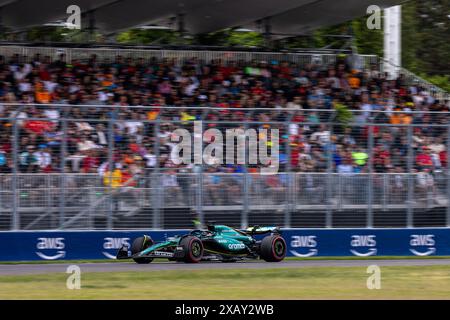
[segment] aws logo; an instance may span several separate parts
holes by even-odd
[[[291,247],[294,248],[306,248],[307,252],[305,253],[301,253],[297,251],[299,250],[290,250],[291,254],[292,254],[297,257],[308,257],[313,256],[318,254],[316,235],[309,235],[307,236],[292,236],[291,239]]]
[[[34,252],[41,258],[47,260],[54,260],[59,259],[65,257],[66,253],[65,249],[64,238],[60,237],[56,238],[37,238],[37,242],[36,247],[39,251]],[[52,255],[47,253],[55,253]],[[43,253],[44,249],[46,253]]]
[[[427,256],[435,253],[436,252],[435,243],[435,238],[434,240],[435,235],[431,234],[422,234],[418,235],[413,233],[410,237],[410,246],[411,248],[409,249],[414,255],[419,256]],[[425,251],[419,251],[415,248],[419,249],[420,248],[425,249]]]
[[[109,250],[113,249],[116,251],[122,247],[123,246],[130,247],[130,238],[121,238],[105,237],[104,240],[103,247],[105,250]],[[116,259],[116,252],[112,254],[106,251],[103,251],[102,254],[106,257],[110,259]]]
[[[352,235],[350,244],[353,249],[350,249],[350,251],[353,255],[365,257],[366,256],[370,256],[375,255],[377,254],[376,241],[376,236],[374,235]],[[360,252],[358,248],[362,248],[366,252]]]

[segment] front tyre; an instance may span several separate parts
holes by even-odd
[[[194,236],[187,236],[183,238],[182,238],[180,242],[180,246],[182,246],[184,251],[184,258],[181,260],[187,263],[196,263],[200,262],[203,256],[204,249],[203,246],[202,241],[198,238]]]
[[[285,257],[287,248],[285,240],[279,235],[271,235],[263,238],[261,242],[260,251],[260,257],[268,262],[278,262],[282,261]]]
[[[146,249],[152,245],[154,243],[150,236],[144,236],[142,237],[136,238],[133,242],[131,248],[131,254],[133,255],[138,253]],[[139,264],[147,264],[153,261],[153,258],[144,257],[142,258],[133,258],[134,261]]]

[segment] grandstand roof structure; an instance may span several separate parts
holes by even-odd
[[[399,4],[406,1],[402,0],[281,0],[274,1],[270,0],[39,0],[0,0],[0,16],[2,26],[17,30],[24,30],[28,28],[66,19],[70,15],[66,13],[67,7],[74,4],[79,6],[84,17],[81,28],[86,27],[86,20],[95,21],[95,26],[102,34],[111,34],[131,28],[151,24],[179,28],[191,34],[198,34],[212,32],[231,27],[244,27],[253,29],[263,21],[265,26],[270,25],[270,33],[280,37],[305,34],[319,27],[340,23],[364,15],[368,6],[375,4],[383,8]]]

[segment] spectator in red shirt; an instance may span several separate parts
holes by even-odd
[[[431,169],[433,165],[432,157],[431,156],[430,151],[427,146],[423,146],[421,152],[416,157],[416,165],[421,168],[429,168]]]
[[[264,88],[262,87],[262,83],[261,81],[257,81],[256,85],[251,89],[252,94],[255,95],[263,95],[265,92]]]
[[[122,186],[133,187],[135,187],[137,184],[135,180],[133,180],[133,176],[130,171],[127,165],[124,165],[122,173]]]
[[[391,164],[391,156],[390,152],[385,145],[380,145],[376,147],[375,146],[373,153],[374,157],[373,162],[374,167],[377,172],[383,172],[386,168],[388,166]]]
[[[89,150],[84,153],[86,153],[86,157],[82,159],[82,172],[85,173],[92,173],[96,172],[98,167],[99,167],[100,163],[99,157],[97,155],[95,150]]]
[[[447,168],[447,152],[446,150],[439,152],[439,157],[441,164],[443,168]]]
[[[24,127],[27,131],[35,133],[41,135],[45,132],[51,131],[53,128],[53,123],[49,121],[35,120],[30,120],[25,122]]]

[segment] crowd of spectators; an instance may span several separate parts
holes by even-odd
[[[169,59],[135,59],[118,56],[113,61],[101,60],[94,54],[86,61],[76,60],[66,61],[66,55],[62,54],[53,60],[47,56],[22,57],[18,55],[0,58],[0,162],[0,173],[12,173],[15,160],[19,173],[44,173],[59,172],[100,173],[114,172],[114,178],[105,178],[105,183],[119,185],[136,174],[144,173],[158,166],[165,169],[168,174],[164,184],[171,188],[178,188],[180,183],[169,176],[175,172],[190,172],[197,168],[192,165],[175,165],[172,160],[173,143],[170,138],[176,128],[192,128],[193,120],[205,120],[206,128],[276,128],[280,130],[280,171],[290,170],[296,172],[326,172],[330,164],[334,173],[349,174],[369,172],[369,163],[372,161],[374,172],[433,172],[442,171],[447,165],[447,131],[449,104],[436,99],[417,84],[406,83],[403,75],[391,80],[374,65],[362,70],[354,69],[344,57],[332,65],[311,64],[303,65],[285,61],[240,61],[222,60],[204,61],[194,58],[185,60]],[[209,172],[257,172],[257,166],[219,164],[205,169]],[[356,111],[350,122],[342,121],[339,117],[331,118],[332,113],[318,110],[334,110],[337,106]],[[12,154],[16,147],[18,152],[16,161]],[[373,148],[372,159],[368,156],[371,144]],[[273,181],[274,189],[280,183]],[[374,123],[370,128],[366,122]],[[13,136],[17,137],[15,146]]]

